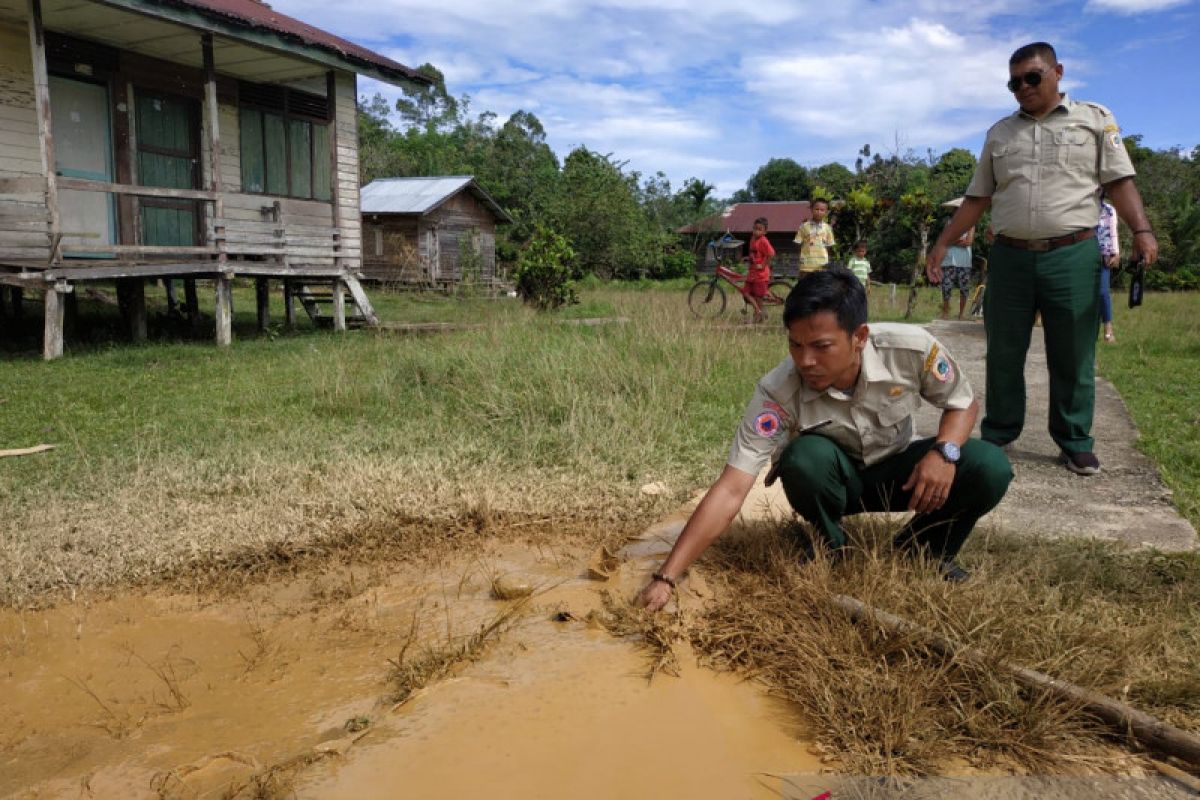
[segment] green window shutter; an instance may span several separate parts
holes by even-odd
[[[291,175],[291,196],[303,198],[312,197],[312,123],[293,119],[288,121],[288,131]]]
[[[289,195],[288,178],[288,167],[287,132],[283,116],[271,113],[263,113],[266,174],[266,189],[268,194]]]
[[[241,109],[239,115],[242,192],[261,193],[265,191],[265,166],[263,142],[263,127],[262,112],[252,109]]]
[[[332,185],[333,157],[330,151],[330,126],[314,124],[312,128],[313,142],[313,195],[315,199],[327,201],[332,198]]]

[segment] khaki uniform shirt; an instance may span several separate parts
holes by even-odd
[[[1040,121],[1020,110],[996,123],[988,133],[974,176],[965,194],[972,197],[991,197],[992,226],[995,233],[1022,239],[1051,238],[1095,226],[1099,211],[1097,191],[1100,185],[1136,174],[1110,110],[1095,103],[1073,101],[1064,94],[1058,106]]]
[[[968,409],[974,397],[972,388],[952,356],[927,330],[913,325],[894,323],[871,323],[868,342],[863,351],[860,376],[852,394],[831,387],[819,393],[805,386],[790,357],[760,380],[734,437],[727,464],[755,476],[769,461],[774,461],[802,428],[830,418],[833,422],[820,429],[819,434],[833,440],[855,461],[868,467],[904,450],[916,437],[912,418],[922,399],[942,409]]]
[[[820,269],[828,263],[829,259],[827,247],[832,247],[835,243],[832,227],[828,223],[823,221],[819,223],[809,220],[802,223],[793,241],[800,244],[800,271],[815,271]]]

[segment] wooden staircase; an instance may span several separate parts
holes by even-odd
[[[380,323],[369,299],[356,276],[348,275],[343,278],[329,284],[297,283],[292,290],[294,295],[301,303],[312,322],[317,326],[336,328],[340,305],[345,327],[350,328],[374,327]]]

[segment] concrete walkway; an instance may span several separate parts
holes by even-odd
[[[1048,386],[1044,345],[1040,328],[1035,330],[1026,366],[1027,414],[1025,429],[1009,453],[1016,476],[1003,502],[982,524],[989,520],[1006,530],[1053,537],[1068,535],[1088,536],[1175,551],[1197,547],[1196,531],[1171,504],[1171,492],[1162,481],[1154,464],[1134,446],[1139,434],[1116,388],[1107,380],[1097,378],[1096,416],[1092,431],[1103,470],[1098,475],[1086,477],[1074,475],[1057,462],[1058,449],[1047,432]],[[983,326],[979,321],[935,321],[929,328],[946,345],[968,376],[981,402],[985,402],[985,342]],[[924,405],[918,417],[918,433],[931,436],[936,430],[937,410]]]

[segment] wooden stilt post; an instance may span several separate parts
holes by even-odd
[[[294,284],[291,279],[284,279],[283,284],[284,316],[285,329],[294,330],[296,323],[296,314],[295,305]]]
[[[205,85],[205,109],[204,113],[209,139],[209,185],[216,198],[213,202],[213,212],[215,219],[223,225],[224,221],[221,168],[221,152],[217,88],[212,33],[204,33],[201,38],[202,56]],[[223,239],[219,244],[218,263],[219,274],[216,283],[216,341],[219,346],[228,346],[232,340],[232,274],[228,269],[228,258]]]
[[[258,331],[262,333],[267,331],[269,324],[269,279],[264,277],[256,278],[256,291],[257,319]]]
[[[57,242],[61,229],[61,224],[57,190],[56,161],[52,131],[50,95],[41,4],[40,0],[27,0],[28,6],[29,29],[33,72],[35,105],[37,116],[42,173],[46,179],[46,203],[49,219],[49,242]],[[56,265],[61,262],[61,253],[56,247],[51,250],[51,264]]]
[[[335,331],[346,331],[345,299],[345,283],[340,279],[333,281],[332,303],[333,325]]]
[[[232,282],[229,276],[222,274],[215,279],[215,304],[216,342],[218,346],[229,346],[232,341]]]
[[[198,324],[199,320],[199,305],[196,281],[194,278],[188,278],[184,280],[185,300],[185,313],[191,327],[195,328]]]
[[[64,282],[60,283],[47,284],[45,292],[45,316],[43,346],[43,360],[52,360],[62,356],[64,351],[64,320],[65,304],[61,296],[70,290],[70,286]]]
[[[145,298],[145,284],[141,278],[126,278],[117,281],[118,302],[122,317],[132,340],[136,342],[144,341],[147,335],[146,309]]]
[[[64,338],[67,336],[74,336],[78,329],[79,323],[78,300],[78,292],[72,291],[63,297],[65,308],[64,331]]]

